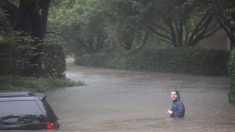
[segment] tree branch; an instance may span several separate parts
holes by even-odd
[[[172,39],[168,36],[158,31],[150,26],[147,25],[147,26],[151,31],[155,33],[159,36],[163,38],[167,39],[167,40],[172,42]]]
[[[177,38],[173,25],[173,22],[169,21],[171,20],[166,20],[166,24],[167,23],[171,30],[171,34],[173,45],[175,45],[176,48],[178,45],[176,37]]]
[[[208,31],[206,31],[210,33],[206,34],[205,36],[205,32],[207,32],[205,31],[198,36],[194,39],[191,46],[195,46],[199,41],[204,39],[212,35],[220,29],[220,27],[215,28],[214,30],[210,31],[211,32]]]
[[[142,42],[139,46],[140,47],[135,48],[138,50],[142,49],[144,46],[145,45],[150,33],[148,30],[146,33],[145,31]]]
[[[62,35],[64,33],[60,32],[51,31],[47,31],[46,34],[51,34],[58,35]]]

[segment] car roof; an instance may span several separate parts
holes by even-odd
[[[30,99],[28,98],[36,98],[40,100],[44,100],[46,98],[45,94],[41,93],[26,92],[1,92],[0,94],[0,98],[22,98],[22,97]]]

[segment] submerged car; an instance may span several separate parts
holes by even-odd
[[[5,93],[0,93],[0,130],[29,130],[50,129],[55,129],[59,127],[58,120],[58,119],[54,112],[48,103],[47,103],[45,95],[40,93],[20,92],[3,92]]]

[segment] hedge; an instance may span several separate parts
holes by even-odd
[[[117,53],[102,53],[90,55],[85,55],[81,57],[76,58],[75,63],[79,65],[98,67],[110,68],[123,69],[133,70],[152,71],[162,72],[185,73],[193,74],[210,75],[215,75],[224,76],[228,75],[227,64],[229,56],[229,52],[225,51],[213,50],[209,50],[189,48],[185,49],[185,48],[174,48],[170,49],[148,50],[141,51],[136,53],[135,52],[121,53],[123,54]]]
[[[16,76],[25,74],[27,69],[31,65],[30,60],[34,54],[33,54],[32,50],[36,48],[33,45],[33,41],[31,38],[21,37],[10,37],[8,38],[4,38],[4,39],[0,41],[0,75],[12,75]],[[49,45],[43,45],[42,52],[43,50],[41,59],[42,63],[42,71],[41,75],[43,76],[56,77],[64,77],[65,75],[65,57],[62,46],[55,44],[51,44]]]
[[[63,47],[60,45],[55,44],[51,44],[49,45],[44,45],[43,48],[43,55],[42,59],[43,69],[43,74],[44,76],[55,77],[65,77],[66,64],[65,59],[65,55],[63,51]]]
[[[22,39],[17,38],[17,41],[16,38],[5,38],[5,39],[0,41],[0,75],[19,75],[29,64],[30,66],[29,60],[29,56],[32,56],[33,54],[31,48],[32,47],[31,44],[30,40]]]
[[[229,100],[229,101],[234,104],[235,104],[235,50],[234,48],[231,52],[229,60],[229,70],[230,84]]]

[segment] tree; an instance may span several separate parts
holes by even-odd
[[[199,41],[211,35],[219,29],[219,26],[214,22],[210,13],[210,10],[205,7],[207,6],[201,3],[203,2],[196,0],[150,0],[146,1],[142,0],[127,0],[129,1],[121,0],[103,0],[110,6],[111,4],[111,10],[115,10],[117,11],[110,15],[116,15],[120,18],[118,22],[122,21],[126,21],[131,18],[133,18],[133,21],[127,21],[130,23],[127,25],[136,25],[135,30],[140,31],[139,27],[144,27],[145,31],[151,30],[152,32],[156,34],[164,41],[177,47],[192,47],[198,44]],[[133,34],[137,33],[136,32],[132,30],[132,34],[128,33],[131,39]],[[120,24],[124,29],[128,29],[125,24]]]
[[[145,45],[148,38],[150,34],[149,30],[143,25],[142,16],[140,16],[139,9],[133,2],[135,1],[131,0],[127,0],[129,1],[123,0],[104,0],[103,2],[105,6],[104,10],[105,9],[107,16],[106,16],[108,21],[107,23],[107,27],[109,35],[109,38],[115,43],[116,43],[126,50],[140,49]]]
[[[85,1],[81,0],[82,1],[62,1],[56,5],[52,8],[49,21],[50,25],[50,30],[56,30],[62,33],[61,37],[63,38],[62,42],[66,47],[67,50],[77,55],[80,55],[86,53],[90,53],[90,54],[99,52],[108,49],[107,42],[107,34],[105,30],[105,25],[106,23],[105,16],[104,12],[100,8],[96,6],[97,1],[89,0]]]
[[[38,76],[41,74],[42,70],[41,56],[42,50],[42,41],[44,37],[46,32],[47,18],[49,6],[51,0],[21,0],[19,6],[19,10],[17,20],[16,30],[23,32],[31,36],[35,39],[35,45],[34,43],[35,49],[33,49],[34,56],[31,59],[31,64],[28,70],[28,73],[29,75]]]
[[[235,46],[235,13],[235,1],[233,0],[215,0],[214,2],[213,0],[211,5],[213,9],[213,15],[216,19],[217,21],[220,25],[225,31],[230,41],[230,48],[234,48]]]
[[[11,30],[11,26],[8,20],[6,15],[3,10],[0,9],[0,35],[3,35]]]
[[[208,37],[214,33],[219,29],[219,26],[214,22],[210,13],[210,9],[206,9],[204,4],[197,0],[157,0],[150,3],[143,4],[143,10],[142,14],[145,19],[145,23],[148,28],[159,36],[160,36],[162,40],[170,44],[174,45],[174,47],[193,47],[198,44],[199,41]]]
[[[100,12],[96,10],[92,11],[91,11],[88,16],[85,17],[87,18],[80,18],[84,20],[78,20],[78,23],[75,23],[71,25],[66,29],[68,31],[64,31],[64,35],[63,35],[66,40],[71,39],[75,39],[76,41],[76,45],[81,45],[78,47],[82,47],[86,52],[86,53],[90,53],[90,54],[99,52],[104,48],[106,43],[107,35],[104,29],[105,25],[104,26],[105,22],[102,12]]]
[[[7,0],[4,0],[0,1],[0,32],[1,32],[0,34],[3,35],[10,32],[15,24],[16,13],[17,9],[15,5]]]
[[[28,70],[28,75],[33,76],[38,76],[41,74],[42,68],[41,60],[40,59],[42,51],[42,41],[44,37],[46,32],[47,20],[48,11],[51,0],[24,0],[16,1],[4,0],[0,2],[1,6],[1,9],[5,11],[7,15],[9,23],[10,23],[13,30],[18,31],[26,35],[30,36],[35,40],[34,43],[34,50],[33,48],[34,57],[33,55],[30,61],[31,63]]]

